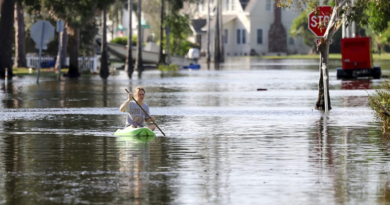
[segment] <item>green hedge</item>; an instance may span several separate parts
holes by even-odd
[[[118,37],[116,38],[112,40],[111,39],[111,43],[119,44],[123,45],[127,45],[128,37]],[[132,45],[135,46],[136,46],[137,42],[137,36],[133,35],[132,38]]]

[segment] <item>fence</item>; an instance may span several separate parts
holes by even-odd
[[[78,58],[79,70],[80,71],[90,70],[92,72],[97,72],[98,62],[99,64],[98,56],[93,56],[95,57],[80,57]],[[27,56],[26,59],[27,63],[27,67],[29,67],[38,68],[39,62],[39,57],[35,56]],[[56,56],[52,56],[54,57],[41,57],[41,63],[55,62],[56,60]],[[69,57],[67,57],[65,63],[66,66],[69,66]]]

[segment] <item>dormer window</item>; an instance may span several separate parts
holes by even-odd
[[[266,11],[272,11],[272,0],[266,0]]]

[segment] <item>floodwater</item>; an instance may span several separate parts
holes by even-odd
[[[368,95],[381,80],[362,79],[345,81],[336,79],[335,70],[340,61],[331,61],[330,92],[333,109],[327,114],[313,109],[317,98],[318,74],[318,60],[267,60],[248,58],[234,58],[217,68],[212,65],[208,70],[205,65],[198,71],[183,71],[162,74],[156,70],[147,70],[139,80],[136,73],[130,81],[122,70],[119,75],[112,75],[105,81],[98,76],[89,76],[59,81],[51,77],[40,77],[40,85],[36,84],[36,77],[29,76],[15,78],[5,86],[4,81],[0,81],[0,204],[390,204],[390,158],[386,143],[381,136],[380,124],[376,123],[368,104]],[[114,137],[113,133],[124,126],[125,115],[118,110],[120,104],[128,97],[124,89],[133,89],[139,85],[146,87],[146,101],[159,126],[166,133],[165,137],[156,129],[154,138]],[[389,62],[380,62],[382,68],[390,66]],[[256,91],[261,87],[268,91]]]

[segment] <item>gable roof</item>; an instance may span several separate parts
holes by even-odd
[[[238,16],[234,14],[230,14],[232,15],[222,15],[222,23],[223,25],[233,20]],[[210,26],[211,30],[214,30],[216,22],[216,20],[215,16],[211,19]],[[208,29],[207,26],[207,22],[206,25],[200,30],[205,31],[209,30]]]
[[[239,0],[243,10],[245,11],[245,9],[247,6],[250,0]]]
[[[258,0],[249,0],[249,1],[246,6],[244,11],[250,12],[253,7],[254,7],[257,1]]]
[[[207,26],[207,20],[205,19],[195,19],[191,21],[192,25],[192,26],[195,33],[203,33],[206,31],[202,31],[202,26],[203,28],[206,24]]]

